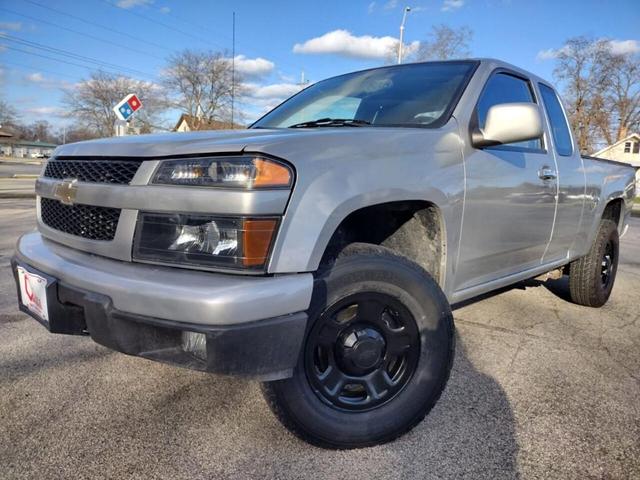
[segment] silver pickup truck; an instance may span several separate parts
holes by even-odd
[[[106,347],[140,357],[211,372],[252,377],[262,381],[265,398],[282,423],[301,438],[323,447],[348,448],[372,445],[392,440],[418,424],[436,403],[447,382],[454,355],[454,326],[450,305],[547,272],[568,276],[572,301],[590,307],[601,307],[610,295],[616,275],[619,235],[625,232],[635,192],[634,169],[624,164],[580,157],[558,96],[550,83],[507,63],[485,59],[397,65],[351,73],[315,83],[268,113],[246,130],[134,136],[63,145],[50,159],[36,185],[38,231],[20,237],[13,262],[20,307],[54,333],[86,335]]]

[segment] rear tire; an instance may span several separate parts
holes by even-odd
[[[569,283],[571,299],[576,304],[592,307],[601,307],[606,303],[611,293],[616,278],[619,250],[619,238],[616,223],[608,219],[603,219],[600,224],[594,241],[588,254],[570,264]]]
[[[454,356],[454,328],[452,314],[446,298],[433,278],[419,266],[383,247],[367,244],[353,244],[344,249],[335,262],[321,270],[316,277],[305,342],[293,378],[263,384],[263,394],[271,409],[286,428],[305,441],[321,447],[343,449],[365,447],[388,442],[407,432],[422,420],[435,404],[446,385]]]

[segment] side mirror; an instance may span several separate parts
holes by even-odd
[[[538,105],[531,103],[506,103],[492,106],[488,111],[484,129],[477,129],[472,135],[472,142],[474,146],[479,148],[489,146],[512,143],[540,138],[543,132],[541,113]]]

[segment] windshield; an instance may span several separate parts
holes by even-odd
[[[368,70],[335,77],[316,83],[288,100],[253,124],[251,128],[272,128],[338,126],[381,126],[436,127],[446,122],[458,98],[475,68],[476,62],[462,61],[412,64]]]

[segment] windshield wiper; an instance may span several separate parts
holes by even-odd
[[[365,120],[353,119],[324,118],[323,118],[315,120],[304,122],[299,123],[291,125],[287,128],[302,128],[323,127],[344,126],[355,127],[359,127],[367,125],[371,125],[371,123]]]

